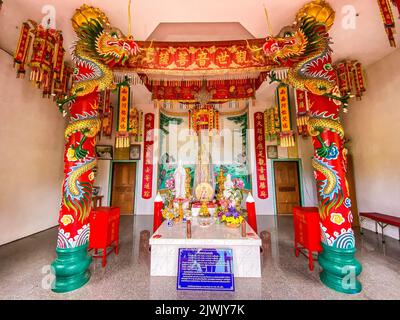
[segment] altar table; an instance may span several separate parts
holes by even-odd
[[[241,228],[231,228],[227,227],[223,224],[216,224],[206,227],[199,226],[196,222],[196,218],[193,218],[192,225],[192,238],[186,239],[186,222],[180,222],[173,225],[173,227],[168,227],[165,220],[150,239],[151,251],[151,276],[177,276],[178,258],[178,248],[229,248],[233,250],[233,269],[235,277],[261,277],[261,266],[260,253],[261,239],[247,223],[246,230],[246,237],[241,237]]]

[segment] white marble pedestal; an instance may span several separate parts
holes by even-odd
[[[259,237],[248,224],[246,229],[247,237],[241,237],[241,228],[229,228],[222,224],[214,224],[208,227],[202,227],[196,224],[194,220],[192,224],[192,239],[186,239],[186,223],[181,222],[176,224],[172,227],[167,227],[165,220],[157,231],[153,235],[150,239],[151,251],[151,276],[177,276],[178,258],[178,248],[229,248],[233,250],[233,269],[235,277],[261,277],[261,269],[260,252],[261,240]]]

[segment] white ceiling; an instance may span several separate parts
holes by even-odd
[[[170,27],[175,23],[188,22],[192,23],[213,22],[236,22],[256,38],[266,37],[267,33],[267,27],[263,7],[264,2],[268,10],[273,32],[277,33],[281,27],[291,24],[298,9],[308,1],[301,0],[165,0],[132,0],[132,32],[136,40],[147,40],[160,23],[164,22]],[[376,0],[331,0],[330,2],[336,12],[336,21],[330,32],[334,42],[332,46],[335,60],[346,58],[357,59],[366,66],[379,60],[396,49],[390,47],[383,27],[379,10]],[[44,16],[41,12],[42,6],[50,4],[56,8],[56,27],[63,31],[66,48],[73,41],[74,35],[70,21],[75,9],[84,3],[101,8],[108,16],[112,25],[120,28],[126,34],[128,30],[128,17],[127,10],[128,0],[67,0],[5,0],[0,15],[0,47],[10,52],[14,51],[18,40],[19,32],[19,27],[23,21],[30,19],[40,22]],[[359,15],[356,19],[356,28],[347,30],[342,27],[342,21],[346,18],[346,14],[342,12],[346,5],[353,5]],[[180,32],[178,38],[188,41],[196,40],[204,31],[200,26],[198,36],[192,31],[187,33],[187,37]],[[258,98],[267,99],[273,91],[266,83],[258,92]],[[225,40],[234,34],[221,34],[221,29],[209,38],[215,40],[219,37]],[[139,90],[143,96],[143,102],[149,100],[145,90]],[[400,29],[395,38],[400,46]]]

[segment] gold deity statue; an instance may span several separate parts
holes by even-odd
[[[202,217],[210,217],[210,214],[208,209],[207,202],[203,201],[201,206],[200,208],[199,215]]]
[[[185,168],[186,173],[185,186],[186,199],[190,199],[191,195],[191,179],[190,168]]]
[[[225,189],[224,185],[226,180],[226,178],[223,170],[221,165],[220,168],[220,169],[218,177],[217,176],[218,190],[217,199],[220,200],[223,198],[224,189]]]

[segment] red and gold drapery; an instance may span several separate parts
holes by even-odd
[[[209,103],[219,103],[234,100],[251,99],[255,97],[255,93],[267,76],[267,73],[261,73],[260,76],[254,79],[243,79],[221,80],[209,80],[206,85],[208,92],[213,95]],[[176,81],[149,81],[144,83],[148,89],[152,94],[153,100],[158,101],[176,101],[184,103],[196,103],[195,95],[202,87],[202,81]]]

